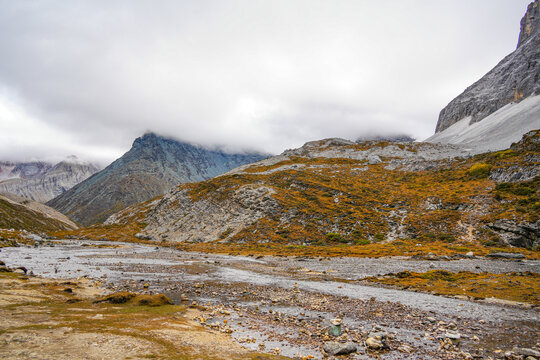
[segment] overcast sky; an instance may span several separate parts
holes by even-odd
[[[306,141],[330,137],[356,138],[371,133],[405,133],[422,140],[434,132],[439,110],[516,48],[520,22],[530,0],[384,0],[342,1],[338,0],[152,1],[0,0],[0,160],[57,159],[72,154],[106,165],[127,151],[135,138],[148,131],[207,146],[224,146],[232,150],[257,150],[274,153],[300,146]]]

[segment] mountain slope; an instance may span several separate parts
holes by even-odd
[[[345,243],[356,244],[401,241],[412,241],[413,245],[433,242],[496,245],[510,244],[531,247],[539,244],[540,208],[540,169],[539,156],[540,132],[533,132],[509,150],[464,158],[460,152],[452,147],[422,143],[412,144],[376,142],[358,144],[338,139],[332,139],[309,143],[302,147],[254,164],[243,166],[221,176],[199,183],[180,185],[160,198],[128,208],[110,217],[102,228],[89,229],[83,236],[94,233],[108,238],[130,240],[138,232],[137,237],[170,242],[256,244],[252,246],[271,246],[278,243],[287,246],[325,245]]]
[[[4,180],[0,181],[0,192],[9,193],[24,197],[32,200],[44,203],[54,198],[95,173],[99,170],[95,165],[88,163],[79,161],[76,157],[70,156],[65,160],[54,165],[48,164],[43,162],[21,163],[9,165],[11,163],[4,163]]]
[[[540,128],[540,95],[532,96],[518,103],[512,103],[507,105],[486,117],[482,121],[470,124],[471,117],[469,116],[426,139],[425,142],[454,144],[464,146],[470,149],[472,153],[480,153],[505,149],[509,147],[513,143],[519,141],[523,133]]]
[[[45,162],[37,161],[32,162],[0,162],[0,181],[3,180],[15,178],[30,179],[39,178],[43,176],[53,165]]]
[[[47,203],[52,207],[74,219],[81,224],[87,225],[103,221],[111,214],[133,204],[139,203],[163,194],[172,187],[180,183],[200,181],[216,176],[240,165],[257,161],[265,157],[260,154],[229,154],[219,151],[213,151],[149,133],[135,140],[132,147],[129,151],[106,168],[73,188]]]
[[[528,6],[528,10],[521,22],[521,30],[517,49],[506,57],[482,78],[468,88],[441,110],[435,133],[441,132],[456,123],[468,117],[470,125],[478,122],[510,103],[521,101],[527,97],[540,94],[540,17],[539,13],[540,1],[536,0]],[[522,129],[515,129],[516,133]],[[527,131],[522,131],[519,135],[523,134]],[[540,114],[535,114],[538,119]]]
[[[7,229],[24,230],[32,232],[46,232],[64,230],[69,230],[78,229],[77,225],[64,215],[49,207],[43,204],[10,194],[0,194],[0,229]]]

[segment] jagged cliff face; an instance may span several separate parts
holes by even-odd
[[[17,163],[12,163],[4,162],[1,167],[4,180],[0,180],[0,192],[14,194],[32,200],[44,203],[56,197],[92,175],[99,170],[95,165],[79,161],[75,157],[71,157],[66,160],[58,163],[54,165],[43,162]]]
[[[257,161],[265,157],[260,154],[229,154],[219,151],[213,151],[152,134],[147,134],[135,140],[132,147],[129,151],[106,168],[67,192],[48,202],[50,206],[69,216],[81,224],[88,225],[103,221],[111,214],[128,206],[139,203],[163,194],[172,187],[182,183],[200,181],[216,176],[240,165]]]
[[[539,244],[538,230],[540,226],[538,203],[540,196],[539,132],[533,132],[509,150],[464,158],[460,149],[447,145],[376,142],[355,143],[339,139],[330,139],[308,143],[302,147],[256,163],[237,168],[221,176],[199,183],[179,185],[160,198],[128,208],[110,217],[102,235],[109,238],[128,239],[136,234],[137,238],[183,242],[221,242],[267,244],[316,245],[334,243],[374,242],[413,239],[417,241],[460,241],[488,244],[503,242],[529,247]]]
[[[517,49],[505,58],[493,69],[448,104],[440,113],[435,132],[440,132],[463,119],[470,117],[469,122],[471,124],[478,122],[511,102],[518,102],[530,96],[540,94],[540,44],[539,25],[540,19],[539,12],[540,2],[537,0],[529,5],[527,12],[521,22],[521,30]]]
[[[520,25],[521,25],[519,38],[518,43],[518,48],[526,42],[530,38],[534,36],[540,32],[540,1],[536,0],[533,3],[529,4],[527,11],[525,15],[522,19]]]

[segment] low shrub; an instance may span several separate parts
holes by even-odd
[[[326,239],[329,243],[330,242],[347,243],[348,242],[341,234],[337,233],[327,233],[326,235]]]
[[[487,178],[489,175],[492,168],[492,165],[484,163],[475,163],[467,172],[470,177],[474,179],[480,179]]]

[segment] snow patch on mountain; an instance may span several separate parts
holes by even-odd
[[[532,130],[540,129],[540,95],[532,96],[518,103],[510,103],[477,123],[470,124],[471,118],[470,116],[464,118],[442,131],[435,134],[423,141],[425,142],[460,145],[470,149],[472,153],[481,153],[509,148],[511,144],[520,140],[524,134]]]

